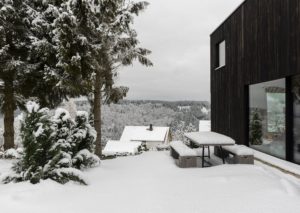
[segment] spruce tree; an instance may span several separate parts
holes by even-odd
[[[252,114],[252,117],[250,123],[250,143],[253,145],[261,145],[262,143],[262,138],[263,134],[262,129],[262,121],[258,112],[256,111],[255,110]]]

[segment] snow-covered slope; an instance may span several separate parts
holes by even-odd
[[[4,185],[0,184],[0,211],[4,213],[62,213],[97,213],[101,212],[108,213],[196,213],[204,212],[215,213],[298,213],[300,208],[300,182],[292,182],[281,176],[259,166],[247,165],[224,165],[207,168],[180,169],[175,165],[168,152],[149,152],[136,156],[103,161],[100,167],[90,170],[85,173],[90,184],[88,187],[70,183],[63,186],[51,181],[45,181],[38,185],[33,185],[26,183]],[[8,169],[10,162],[0,160],[0,173]]]

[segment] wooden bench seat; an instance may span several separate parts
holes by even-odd
[[[226,155],[227,159],[227,161],[231,164],[254,164],[254,151],[249,148],[243,145],[235,145],[233,146],[223,146],[223,149]]]
[[[174,141],[170,143],[170,154],[175,160],[178,167],[182,168],[186,168],[197,167],[197,155],[196,151],[186,145],[181,141]]]

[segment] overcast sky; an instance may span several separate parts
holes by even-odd
[[[120,75],[117,82],[121,85],[127,86],[130,88],[127,99],[175,100],[210,100],[210,35],[214,29],[218,27],[243,0],[147,0],[151,4],[146,11],[136,18],[135,23],[135,27],[138,33],[141,46],[150,49],[152,52],[150,58],[154,64],[152,68],[143,67],[136,63],[132,66],[120,69]]]

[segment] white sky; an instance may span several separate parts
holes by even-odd
[[[138,33],[141,46],[150,49],[152,52],[150,58],[154,64],[152,68],[143,67],[136,63],[132,66],[121,69],[118,84],[130,87],[127,99],[175,100],[210,100],[210,35],[233,11],[244,0],[147,0],[150,4],[147,10],[135,19],[135,27]]]

